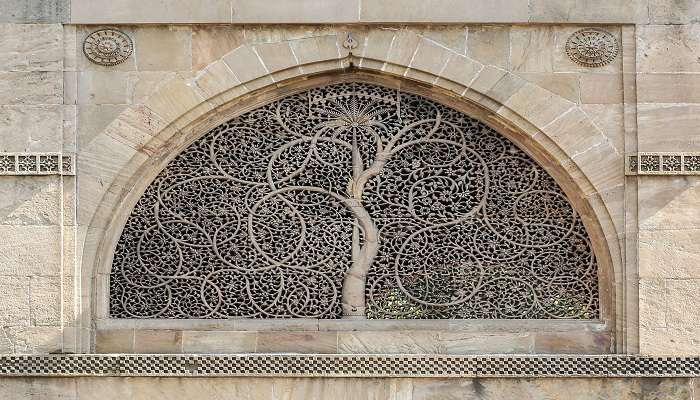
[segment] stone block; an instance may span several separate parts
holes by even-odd
[[[63,107],[59,105],[9,105],[0,107],[0,151],[11,152],[53,152],[60,151],[63,133]]]
[[[268,74],[261,60],[251,47],[243,45],[235,49],[223,57],[222,59],[229,67],[231,69],[238,80],[243,83],[259,78]]]
[[[0,276],[0,323],[5,326],[28,326],[30,323],[30,281],[29,277],[21,276]],[[1,262],[2,272],[6,274],[4,266]]]
[[[61,286],[61,277],[46,277],[36,276],[31,278],[30,283],[30,304],[31,324],[37,326],[57,326],[61,324],[61,303],[62,299]]]
[[[471,379],[416,379],[412,381],[412,395],[409,399],[416,400],[449,400],[478,399],[477,394],[484,389],[481,383]]]
[[[508,0],[494,0],[487,2],[476,0],[386,0],[382,1],[363,1],[359,19],[363,22],[385,22],[413,23],[424,22],[447,23],[489,23],[528,22],[528,2],[515,2]]]
[[[78,107],[77,124],[77,140],[79,148],[85,148],[92,140],[103,132],[123,111],[127,109],[128,105],[118,104],[101,104],[97,105],[87,104]]]
[[[686,229],[692,230],[700,228],[700,215],[697,211],[697,200],[700,196],[700,177],[670,176],[664,177],[650,176],[639,177],[638,184],[638,196],[639,200],[638,213],[639,226],[640,230],[652,231]]]
[[[233,331],[184,331],[182,339],[183,343],[183,353],[219,354],[248,353],[252,353],[256,352],[257,332]]]
[[[340,2],[323,0],[299,0],[291,3],[286,0],[270,0],[263,2],[248,0],[232,0],[232,6],[233,14],[232,23],[252,22],[259,23],[317,23],[321,20],[336,23],[343,23],[358,22],[358,13],[360,0],[349,0]]]
[[[679,104],[646,103],[637,105],[638,135],[638,145],[639,151],[667,152],[676,152],[680,151],[693,152],[700,151],[700,135],[696,134],[700,121],[700,104]]]
[[[361,57],[372,60],[377,60],[383,63],[386,59],[388,53],[392,45],[394,38],[398,31],[397,29],[385,28],[381,28],[379,29],[374,29],[369,31],[365,40],[366,45],[362,47]],[[365,60],[363,59],[359,66],[364,66]]]
[[[134,353],[149,353],[149,354],[164,353],[171,354],[182,353],[183,344],[182,341],[182,331],[170,330],[136,330],[134,334]]]
[[[668,279],[666,282],[666,314],[667,318],[666,322],[669,327],[678,328],[690,327],[700,329],[700,308],[697,303],[697,299],[700,299],[700,279]]]
[[[518,73],[518,75],[529,81],[566,99],[573,102],[579,102],[580,98],[579,85],[579,76],[575,73],[536,73],[524,72],[526,73]]]
[[[298,65],[297,59],[288,42],[279,42],[277,43],[267,43],[255,45],[253,49],[263,63],[266,69],[269,73],[273,73],[283,71],[286,73],[282,74],[286,77],[298,76],[301,71],[297,68],[291,71],[284,71],[290,68],[295,67]],[[279,78],[275,80],[281,80],[285,78],[279,79]]]
[[[70,0],[25,0],[21,1],[11,0],[0,0],[0,22],[46,24],[68,22],[70,10]]]
[[[467,55],[467,45],[468,27],[465,25],[430,25],[421,30],[419,27],[412,27],[418,34],[435,42],[443,46],[460,55]]]
[[[185,81],[178,77],[164,84],[162,88],[148,99],[145,105],[147,107],[160,117],[167,123],[172,122],[183,116],[187,112],[204,103],[203,95],[199,93],[194,84]],[[211,108],[211,106],[206,107]]]
[[[165,84],[177,76],[177,72],[167,71],[144,71],[130,74],[126,83],[128,87],[129,95],[131,104],[144,104],[151,95],[155,93]]]
[[[700,22],[700,3],[696,0],[655,0],[649,2],[649,6],[650,24],[666,25],[673,24],[687,24]]]
[[[681,74],[671,73],[641,73],[636,75],[637,95],[637,101],[641,103],[700,103],[700,73],[685,73]]]
[[[57,225],[61,223],[60,196],[59,186],[60,178],[53,176],[24,177],[18,176],[4,176],[0,181],[0,224],[7,225]]]
[[[457,55],[453,55],[448,61],[441,73],[437,83],[440,87],[452,86],[452,90],[461,95],[463,89],[469,87],[483,68],[483,65],[472,59],[464,56]]]
[[[61,71],[63,67],[63,34],[61,24],[43,24],[39,25],[19,24],[0,24],[0,71]]]
[[[103,24],[146,23],[231,23],[231,0],[170,0],[166,3],[158,2],[146,2],[139,0],[72,0],[70,10],[72,24]]]
[[[440,344],[438,332],[434,331],[360,331],[356,332],[338,332],[338,353],[345,354],[349,353],[370,354],[380,353],[395,354],[408,354],[412,353],[423,354],[437,354],[444,353],[444,347]]]
[[[95,351],[98,353],[134,353],[134,329],[99,330],[98,328],[95,337]]]
[[[504,105],[520,115],[534,125],[538,127],[545,126],[574,107],[574,103],[564,99],[551,92],[544,89],[535,84],[529,82],[524,85],[516,92],[508,98]]]
[[[13,342],[15,353],[26,354],[33,354],[60,353],[62,350],[62,328],[59,326],[13,326],[7,328],[5,331],[10,340]]]
[[[39,379],[31,377],[19,377],[17,378],[3,378],[0,382],[0,398],[8,399],[47,400],[77,400],[76,385],[75,380],[70,378],[64,379]]]
[[[194,82],[204,95],[209,99],[218,95],[241,84],[240,83],[237,78],[226,64],[222,61],[218,61],[207,66],[203,73],[199,75],[195,78]]]
[[[258,332],[256,352],[263,353],[338,353],[338,335],[334,332]]]
[[[2,275],[17,276],[56,276],[61,272],[60,243],[60,226],[24,226],[0,225],[0,235],[3,239],[0,243],[0,270]]]
[[[528,26],[524,27],[510,27],[510,62],[511,70],[515,72],[552,72],[556,40],[554,28],[548,26]]]
[[[192,69],[192,31],[190,27],[182,26],[169,26],[167,27],[140,27],[135,30],[134,40],[136,44],[135,49],[135,55],[138,71],[188,71]]]
[[[582,104],[580,107],[609,140],[609,141],[618,152],[624,152],[624,106],[621,104]]]
[[[688,356],[697,354],[700,347],[700,329],[688,327],[647,328],[641,325],[639,334],[640,346],[640,354],[652,355],[657,356],[663,355],[670,356]]]
[[[635,23],[644,24],[649,21],[647,0],[589,0],[585,1],[577,0],[533,0],[529,2],[530,16],[529,22],[550,23],[554,22],[589,23]]]
[[[232,25],[194,25],[192,29],[192,69],[196,71],[219,59],[227,53],[245,43],[245,36],[243,27]]]
[[[662,328],[667,326],[666,315],[667,306],[666,289],[666,283],[665,279],[650,279],[642,277],[639,283],[639,323],[641,327],[648,328]],[[644,261],[640,260],[640,264]]]
[[[588,74],[581,74],[580,79],[580,97],[581,103],[598,104],[621,104],[623,101],[623,83],[621,74],[601,73],[590,73]]]
[[[414,55],[410,62],[408,75],[410,78],[412,70],[424,71],[428,73],[437,75],[443,71],[449,59],[453,56],[457,56],[456,54],[447,48],[431,40],[424,38],[422,38]]]
[[[334,35],[325,35],[314,37],[301,39],[290,41],[290,45],[300,65],[321,61],[337,59],[341,57],[340,45],[338,36]]]
[[[553,333],[543,332],[539,332],[534,335],[534,340],[533,353],[538,354],[607,354],[614,351],[613,336],[607,333],[588,332],[583,331],[579,332]]]
[[[438,333],[438,338],[441,347],[446,354],[487,354],[491,353],[502,354],[524,354],[532,352],[533,338],[532,334],[527,332],[517,333],[482,333],[450,331],[442,331]]]
[[[661,231],[657,230],[651,231],[643,230],[639,232],[639,273],[641,278],[659,279],[663,278],[684,279],[700,279],[700,244],[697,240],[700,230],[694,229],[673,229]]]
[[[421,39],[415,32],[407,29],[402,29],[397,31],[389,48],[385,61],[389,64],[395,64],[398,69],[397,71],[389,71],[389,66],[387,65],[387,71],[396,73],[405,69],[404,67],[409,65],[415,54]]]
[[[31,104],[63,104],[63,76],[61,72],[0,72],[0,105]]]
[[[467,41],[467,55],[472,58],[486,65],[491,65],[507,69],[510,65],[510,27],[497,25],[469,26]]]
[[[80,71],[77,76],[77,99],[79,105],[102,104],[129,104],[131,101],[131,94],[129,88],[129,82],[131,73],[127,72],[107,71]]]
[[[700,49],[700,25],[692,24],[690,25],[649,25],[637,27],[637,72],[646,73],[681,72],[700,72],[700,62],[696,59]]]

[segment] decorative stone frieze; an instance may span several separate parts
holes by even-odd
[[[627,157],[626,175],[700,175],[700,153],[643,152],[636,155],[631,155]]]
[[[700,357],[662,357],[611,355],[592,356],[588,355],[574,356],[557,355],[545,356],[515,355],[511,356],[347,355],[244,354],[238,355],[168,355],[134,354],[130,355],[86,355],[0,356],[0,376],[125,376],[212,377],[216,376],[293,377],[490,377],[498,378],[511,377],[693,377],[700,376]]]
[[[133,43],[130,37],[124,32],[114,29],[101,29],[90,34],[85,40],[83,46],[84,53],[89,60],[96,64],[106,66],[113,66],[126,61],[133,52]]]
[[[575,32],[569,38],[566,43],[566,51],[570,59],[577,64],[587,67],[601,67],[606,65],[613,61],[617,55],[619,46],[616,39],[610,32],[597,28],[586,28]]]
[[[0,175],[75,175],[75,167],[74,156],[70,154],[60,153],[0,153]]]

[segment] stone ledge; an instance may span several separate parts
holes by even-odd
[[[700,356],[674,357],[655,357],[635,355],[499,355],[495,356],[397,355],[336,355],[260,354],[222,355],[154,355],[150,354],[108,355],[82,354],[83,355],[0,356],[0,376],[32,376],[69,377],[73,376],[226,377],[246,376],[259,377],[444,377],[452,378],[469,377],[514,378],[563,377],[700,377]]]

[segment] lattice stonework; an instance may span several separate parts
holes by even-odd
[[[147,189],[129,217],[115,251],[109,294],[112,318],[341,318],[541,318],[593,319],[599,317],[597,265],[582,222],[555,181],[518,147],[484,124],[450,108],[413,94],[365,83],[340,83],[310,90],[248,112],[212,130],[171,161]]]

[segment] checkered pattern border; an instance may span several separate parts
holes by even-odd
[[[628,156],[625,170],[627,175],[700,175],[700,153],[662,153],[645,152]]]
[[[82,355],[10,355],[0,356],[0,376],[192,376],[212,377],[225,376],[292,377],[700,377],[700,357],[659,357],[616,355],[591,356],[585,355],[554,355],[548,356],[530,355],[476,356],[431,355],[309,355],[287,354],[197,355],[153,355],[149,354],[107,355],[86,354]]]
[[[59,153],[0,153],[0,175],[75,175],[75,158],[73,154]]]

